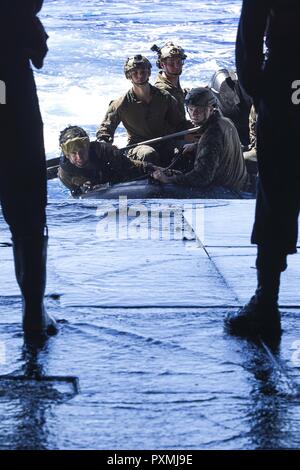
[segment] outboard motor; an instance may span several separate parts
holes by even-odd
[[[232,70],[220,69],[219,71],[215,72],[211,80],[210,87],[218,101],[219,108],[224,116],[232,120],[236,127],[239,134],[240,140],[244,147],[248,147],[250,142],[249,133],[249,115],[252,104],[252,100],[244,91],[239,84],[236,72]]]
[[[220,109],[224,115],[231,114],[233,113],[236,107],[240,104],[240,99],[236,87],[238,80],[236,73],[233,71],[225,69],[222,69],[216,72],[215,72],[211,80],[211,89],[218,100]]]

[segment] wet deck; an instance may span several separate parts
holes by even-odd
[[[61,325],[59,336],[49,340],[47,347],[37,352],[24,349],[19,321],[20,301],[13,276],[11,247],[1,247],[0,328],[0,374],[29,375],[35,372],[52,378],[50,383],[0,379],[0,448],[69,449],[215,449],[300,448],[300,327],[298,319],[300,310],[300,294],[297,288],[300,265],[299,254],[289,258],[289,269],[283,276],[280,302],[283,315],[284,334],[279,350],[273,355],[268,348],[227,336],[223,328],[223,317],[229,310],[237,308],[249,298],[255,286],[255,248],[248,244],[254,210],[254,201],[207,200],[203,201],[166,201],[130,202],[129,218],[124,217],[125,209],[107,201],[49,203],[50,242],[48,267],[47,308],[58,317],[68,321]],[[0,241],[9,241],[8,232],[4,230]],[[76,389],[76,383],[66,377],[78,377],[80,389]],[[175,218],[170,217],[170,204],[175,212]]]

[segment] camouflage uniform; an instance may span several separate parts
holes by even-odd
[[[16,278],[22,294],[23,326],[25,333],[37,335],[54,334],[57,330],[55,320],[47,314],[43,304],[43,300],[46,283],[46,258],[48,237],[45,228],[46,221],[47,181],[42,121],[33,73],[30,62],[37,68],[41,68],[47,51],[47,35],[37,15],[43,4],[43,0],[1,0],[0,17],[0,80],[6,84],[6,104],[0,106],[0,138],[1,142],[0,157],[1,164],[0,179],[0,200],[4,217],[9,226],[12,236]]]
[[[60,167],[58,171],[58,177],[65,186],[72,191],[75,191],[85,184],[89,182],[92,186],[107,183],[118,183],[137,178],[146,172],[146,165],[141,162],[134,162],[125,156],[121,154],[108,143],[95,141],[90,143],[89,160],[88,165],[80,169],[74,165],[64,156],[61,157],[60,163]]]
[[[185,102],[184,104],[185,97],[185,93],[183,89],[181,87],[179,82],[178,86],[174,86],[168,79],[168,78],[164,76],[162,71],[160,71],[157,76],[156,80],[154,84],[158,89],[163,90],[168,92],[176,99],[178,104],[178,108],[183,119],[185,119],[186,114],[185,111]]]
[[[118,99],[111,102],[105,117],[101,124],[97,134],[97,139],[112,143],[116,129],[122,121],[128,135],[128,145],[152,139],[186,129],[188,126],[187,122],[181,115],[178,109],[177,102],[168,92],[159,90],[150,84],[152,99],[149,104],[139,101],[131,89],[125,95]],[[169,141],[158,145],[138,147],[128,152],[128,156],[151,162],[160,165],[168,165],[173,157],[174,143]]]
[[[197,145],[193,169],[187,173],[176,176],[176,182],[181,185],[199,187],[206,187],[213,184],[227,187],[233,190],[240,191],[245,189],[248,183],[248,176],[243,157],[241,146],[236,128],[230,120],[221,116],[219,112],[215,111],[204,126],[202,135]]]

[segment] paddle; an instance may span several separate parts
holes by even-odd
[[[200,131],[201,126],[174,133],[164,136],[148,140],[127,146],[118,150],[122,152],[141,145],[146,145],[159,143],[170,139],[179,137],[191,134]],[[53,179],[57,177],[57,173],[59,166],[60,157],[56,157],[58,158],[53,158],[46,161],[47,167],[47,180]]]
[[[183,136],[194,133],[200,131],[201,127],[201,126],[197,127],[182,131],[164,136],[152,139],[134,144],[127,146],[118,150],[123,151],[124,151],[128,150],[137,146],[144,145],[154,144],[162,142],[166,140]]]

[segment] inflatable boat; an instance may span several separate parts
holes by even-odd
[[[107,184],[79,193],[72,193],[74,198],[87,199],[87,198],[96,199],[117,199],[125,196],[129,199],[250,199],[255,198],[255,193],[245,192],[237,192],[221,186],[212,186],[205,189],[201,189],[189,187],[184,187],[173,184],[166,184],[160,183],[151,179],[145,179],[147,180],[126,182],[112,185]]]

